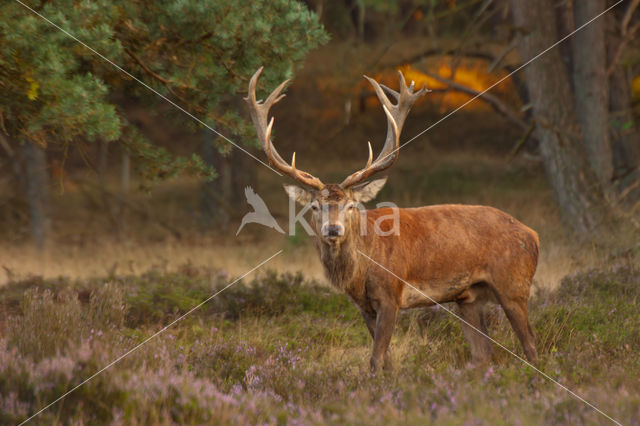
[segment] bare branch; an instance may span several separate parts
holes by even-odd
[[[514,37],[509,44],[504,50],[504,51],[497,56],[489,66],[486,73],[491,73],[495,71],[495,70],[509,53],[517,47],[517,41],[518,41],[516,37]]]
[[[0,146],[4,149],[8,156],[8,157],[13,158],[14,154],[13,150],[12,149],[6,140],[6,139],[3,134],[0,133]]]
[[[476,90],[440,76],[426,71],[422,71],[428,76],[448,86],[452,89],[461,92],[466,93],[473,96],[477,96],[486,102],[496,111],[503,115],[509,120],[524,130],[527,130],[530,126],[530,124],[520,118],[516,112],[514,111],[498,98],[490,93],[483,93]]]
[[[161,76],[152,70],[136,55],[129,49],[125,48],[125,52],[147,73],[152,77],[158,81],[166,85],[177,85],[169,80]]]
[[[153,78],[163,84],[172,95],[177,99],[184,104],[189,106],[201,112],[205,112],[203,108],[200,107],[189,102],[175,91],[172,86],[175,86],[181,89],[188,89],[188,86],[181,84],[176,83],[163,77],[156,73],[152,70],[136,55],[129,49],[125,48],[125,52],[148,74]]]
[[[529,139],[535,128],[535,122],[531,121],[529,128],[525,131],[521,137],[517,140],[508,156],[507,162],[511,162],[519,152],[520,150],[525,144]]]
[[[640,28],[640,23],[636,23],[631,29],[624,29],[622,39],[616,48],[615,52],[612,57],[611,62],[607,69],[607,77],[611,76],[620,59],[625,48],[629,42],[633,40],[637,32]]]
[[[621,35],[626,36],[628,29],[629,24],[631,19],[634,12],[640,4],[640,0],[632,0],[627,9],[621,23]]]

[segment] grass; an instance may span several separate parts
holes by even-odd
[[[523,424],[608,423],[605,418],[496,347],[491,365],[476,369],[470,366],[470,352],[457,320],[440,309],[417,310],[401,314],[392,344],[396,370],[373,377],[367,371],[371,341],[357,310],[345,296],[303,276],[270,272],[249,281],[238,283],[40,415],[37,423],[123,423],[322,424],[326,423],[451,424]],[[65,392],[231,281],[224,272],[186,267],[178,271],[84,279],[35,279],[12,282],[0,289],[0,423],[17,423]],[[640,314],[640,273],[630,264],[566,276],[556,291],[539,291],[529,305],[541,357],[538,367],[625,425],[640,419]],[[490,316],[491,336],[518,353],[523,354],[501,310],[495,307]]]

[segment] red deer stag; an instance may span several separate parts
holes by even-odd
[[[463,323],[463,331],[470,344],[474,364],[489,361],[493,344],[474,329],[487,333],[485,322],[485,305],[489,302],[500,303],[522,345],[527,358],[534,363],[537,359],[535,337],[528,320],[527,306],[532,279],[537,266],[539,243],[537,233],[507,214],[492,207],[465,205],[438,205],[415,208],[396,209],[398,229],[394,232],[376,232],[375,227],[387,231],[379,219],[393,214],[391,207],[362,211],[356,205],[372,200],[386,182],[386,177],[366,182],[367,178],[390,167],[397,160],[401,129],[413,103],[427,92],[425,88],[414,92],[414,82],[408,88],[401,72],[399,93],[365,76],[375,90],[387,117],[388,131],[382,151],[374,161],[369,143],[369,158],[365,167],[349,176],[341,184],[324,184],[317,177],[296,168],[294,152],[291,164],[286,163],[275,149],[270,138],[273,120],[267,121],[271,106],[281,100],[286,81],[276,88],[264,102],[256,100],[256,84],[261,71],[261,67],[250,80],[247,100],[254,125],[267,158],[274,168],[303,184],[306,188],[285,184],[286,193],[298,203],[311,206],[316,245],[327,276],[333,285],[345,292],[359,308],[374,342],[370,363],[372,371],[392,366],[388,349],[399,310],[456,301]],[[363,254],[389,269],[392,274],[367,259]],[[395,106],[385,92],[397,101]],[[396,277],[402,277],[410,286]]]

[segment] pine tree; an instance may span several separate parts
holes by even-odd
[[[253,1],[241,0],[218,1],[172,0],[137,2],[114,0],[61,0],[54,2],[30,2],[34,10],[196,116],[213,128],[222,128],[249,144],[255,143],[251,128],[237,111],[224,108],[229,99],[244,91],[250,75],[260,66],[265,65],[263,81],[266,91],[285,78],[292,77],[296,67],[311,48],[327,40],[327,36],[315,15],[300,3],[290,0]],[[213,177],[215,172],[197,156],[179,157],[145,139],[129,122],[123,110],[114,99],[124,98],[151,105],[164,101],[158,96],[76,41],[17,2],[4,2],[0,9],[0,124],[7,143],[2,144],[7,152],[20,151],[19,146],[29,144],[45,149],[52,144],[61,144],[67,151],[77,144],[99,140],[117,141],[132,158],[146,183],[185,172]],[[200,126],[185,114],[174,115],[196,131]],[[221,143],[219,149],[228,151],[232,145]]]

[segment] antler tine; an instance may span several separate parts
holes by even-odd
[[[384,93],[383,89],[382,89],[380,84],[375,80],[365,75],[362,76],[372,85],[376,94],[381,103],[389,109],[393,108],[394,105],[390,102],[388,98]]]
[[[414,102],[426,93],[427,89],[424,87],[417,91],[414,91],[415,83],[412,81],[409,87],[406,84],[403,74],[399,71],[400,90],[396,91],[391,89],[366,76],[364,76],[371,84],[383,107],[384,112],[387,117],[388,127],[386,139],[383,148],[375,161],[371,162],[371,148],[369,143],[370,157],[365,168],[358,171],[347,177],[340,185],[344,188],[352,186],[366,179],[373,174],[386,169],[392,165],[396,160],[399,147],[399,138],[405,120]],[[394,106],[385,92],[396,99],[397,103]]]
[[[273,145],[271,138],[271,133],[274,121],[273,116],[267,125],[269,111],[271,107],[285,97],[285,94],[281,94],[289,80],[282,82],[263,102],[256,99],[256,89],[257,81],[264,67],[260,67],[251,78],[249,84],[247,97],[244,98],[249,105],[250,113],[255,129],[264,151],[271,165],[281,172],[297,180],[303,184],[317,189],[321,189],[325,186],[319,179],[306,172],[296,169],[295,164],[295,152],[293,156],[291,165],[287,164],[282,158]]]
[[[383,105],[383,109],[387,117],[388,123],[388,129],[387,138],[380,154],[376,159],[375,163],[379,163],[379,169],[375,171],[383,170],[391,166],[397,158],[397,153],[399,146],[400,129],[397,124],[397,122],[390,111]]]
[[[370,141],[367,142],[368,146],[368,150],[369,154],[368,160],[366,166],[366,168],[370,167],[372,163],[373,159],[373,153]]]
[[[389,95],[393,96],[396,100],[397,102],[400,98],[400,93],[399,93],[394,90],[383,84],[380,84],[381,88]]]

